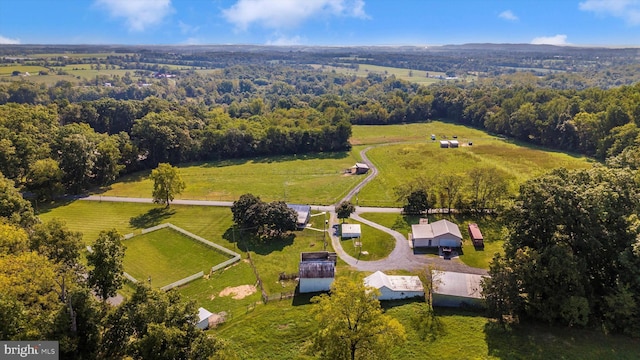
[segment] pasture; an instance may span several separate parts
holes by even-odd
[[[201,271],[208,274],[211,267],[228,260],[230,256],[170,228],[163,228],[148,233],[135,236],[122,242],[127,247],[123,263],[125,271],[140,281],[146,281],[149,276],[152,280],[151,284],[155,287],[161,287]]]
[[[429,85],[435,83],[453,80],[447,80],[445,73],[441,72],[410,69],[364,64],[357,64],[357,68],[352,68],[350,63],[343,66],[335,66],[311,64],[312,67],[324,71],[333,71],[347,75],[352,75],[361,77],[365,77],[371,74],[377,74],[387,76],[395,76],[395,78],[422,85]],[[462,81],[474,81],[477,77],[469,75],[458,80]]]
[[[503,328],[480,314],[458,310],[436,309],[434,321],[429,317],[426,304],[422,302],[397,302],[383,302],[386,314],[398,319],[406,330],[407,342],[392,349],[391,359],[574,359],[602,359],[606,358],[633,359],[637,356],[638,340],[625,337],[605,335],[599,332],[568,328],[556,328],[543,325],[527,324]],[[309,340],[318,328],[314,318],[309,315],[314,305],[309,303],[309,297],[301,296],[289,301],[280,301],[257,307],[252,311],[223,325],[215,331],[215,335],[223,339],[228,339],[232,350],[242,359],[314,359],[308,352],[310,344]]]
[[[303,155],[223,161],[181,165],[179,171],[186,184],[185,190],[177,197],[186,199],[235,201],[244,193],[251,193],[268,202],[276,200],[304,204],[331,204],[346,193],[362,179],[361,177],[344,175],[343,170],[352,166],[358,159],[351,154],[342,152],[329,154],[307,154]],[[151,197],[153,183],[148,178],[148,172],[129,175],[112,185],[102,194],[112,196]]]
[[[368,158],[379,170],[379,175],[358,193],[358,203],[362,206],[400,206],[395,190],[399,186],[418,179],[426,180],[428,184],[437,184],[440,174],[457,174],[465,177],[470,170],[480,168],[493,169],[508,181],[510,193],[514,194],[522,183],[528,179],[542,174],[556,168],[563,167],[572,169],[592,167],[593,160],[583,157],[526,146],[490,135],[480,130],[442,122],[425,123],[393,126],[354,126],[353,142],[359,145],[353,148],[354,153],[368,146],[373,146],[367,153]],[[445,138],[452,139],[455,135],[462,146],[456,148],[440,148],[439,140]],[[431,140],[431,134],[436,134],[436,140]]]

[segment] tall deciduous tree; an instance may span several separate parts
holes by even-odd
[[[31,249],[47,257],[54,262],[60,264],[66,269],[71,269],[77,264],[82,246],[82,233],[69,230],[65,222],[59,219],[53,219],[48,222],[36,225],[30,240],[30,245]]]
[[[107,231],[102,231],[92,247],[92,252],[87,255],[88,264],[94,268],[89,271],[88,278],[88,284],[96,290],[97,294],[103,301],[110,297],[115,296],[117,290],[121,288],[123,281],[123,260],[125,252],[125,248],[121,241],[122,235],[115,229]]]
[[[8,221],[26,228],[30,227],[37,222],[33,209],[30,203],[24,199],[16,187],[13,181],[4,177],[5,176],[0,172],[0,219],[4,218],[8,220]]]
[[[170,201],[173,201],[176,195],[181,193],[186,186],[179,173],[178,169],[166,163],[160,163],[158,167],[151,172],[150,179],[155,182],[152,195],[154,203],[166,204],[166,208],[170,206]]]
[[[338,218],[343,220],[342,221],[344,222],[344,220],[350,217],[353,212],[355,212],[355,207],[351,202],[347,201],[346,202],[342,202],[338,205],[335,208],[336,213]]]
[[[39,200],[45,201],[53,199],[64,192],[64,187],[62,183],[63,171],[61,170],[57,161],[50,158],[38,160],[31,164],[27,176],[27,189],[35,193]]]
[[[375,359],[386,358],[392,348],[400,344],[406,340],[404,328],[397,320],[383,314],[377,297],[379,293],[376,289],[365,287],[362,281],[356,281],[346,278],[337,278],[331,288],[330,296],[325,294],[313,298],[312,302],[316,303],[313,310],[319,325],[319,329],[313,340],[313,349],[324,359],[352,359]]]

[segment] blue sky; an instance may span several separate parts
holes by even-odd
[[[493,43],[542,43],[564,45],[640,46],[640,0],[54,0],[0,0],[0,44],[16,43],[23,44],[264,44],[287,45],[438,45],[488,42]]]

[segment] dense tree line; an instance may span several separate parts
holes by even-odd
[[[486,281],[484,293],[491,313],[501,319],[506,315],[536,319],[553,324],[600,327],[606,331],[621,332],[636,336],[640,335],[640,221],[638,217],[640,210],[640,178],[635,170],[598,167],[589,170],[569,171],[562,169],[529,181],[521,187],[519,196],[505,214],[510,237],[506,240],[504,257],[496,254],[489,271],[492,278]]]

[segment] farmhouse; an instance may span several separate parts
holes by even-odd
[[[341,231],[341,237],[344,239],[356,238],[360,238],[361,236],[361,225],[359,224],[342,224]]]
[[[483,236],[477,224],[475,223],[470,223],[468,226],[468,231],[472,242],[475,247],[483,247],[484,245],[483,240]]]
[[[310,219],[311,215],[311,207],[308,205],[291,204],[287,204],[287,207],[294,210],[297,214],[297,218],[296,223],[298,229],[304,229],[307,225]]]
[[[209,319],[213,314],[204,308],[200,307],[198,310],[198,322],[196,325],[199,329],[206,330],[209,326]]]
[[[445,219],[428,224],[416,224],[412,225],[412,233],[409,234],[409,238],[413,243],[414,248],[421,247],[442,247],[457,248],[462,246],[462,237],[458,225],[455,224]]]
[[[301,260],[299,266],[299,293],[305,293],[325,291],[329,291],[335,276],[335,268],[337,260],[337,254],[325,251],[318,252],[305,252],[301,253]]]
[[[380,271],[375,272],[364,279],[365,286],[378,289],[380,292],[379,300],[388,300],[403,299],[417,297],[423,297],[425,296],[423,285],[418,276],[389,276]]]
[[[351,173],[359,175],[360,174],[365,174],[369,171],[369,167],[367,164],[363,163],[356,163],[355,165],[350,168]]]
[[[460,307],[464,306],[477,307],[484,307],[484,300],[482,297],[482,287],[481,282],[484,276],[473,274],[432,270],[431,273],[433,283],[432,296],[432,302],[433,306],[448,307]]]

